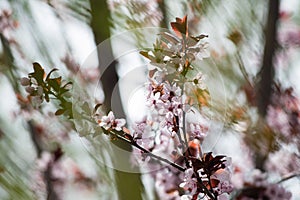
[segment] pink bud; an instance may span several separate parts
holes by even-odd
[[[21,78],[21,84],[22,86],[26,86],[30,85],[30,79],[25,77]]]

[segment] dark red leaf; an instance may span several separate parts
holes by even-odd
[[[171,26],[174,31],[175,32],[177,36],[182,38],[183,36],[187,37],[188,35],[187,19],[187,15],[185,15],[182,19],[180,18],[176,18],[176,22],[171,22]]]

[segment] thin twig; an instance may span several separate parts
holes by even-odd
[[[47,200],[58,200],[60,199],[54,188],[54,186],[52,178],[52,172],[53,164],[51,160],[48,164],[46,171],[44,173],[44,178],[46,183],[47,191]],[[53,162],[55,162],[54,160]]]
[[[154,158],[162,162],[169,164],[179,170],[183,172],[187,169],[183,167],[166,159],[154,154],[148,150],[141,146],[136,143],[135,141],[131,140],[128,139],[112,131],[108,131],[108,133],[129,144],[130,144],[135,147],[139,149],[145,153],[147,153],[149,156]]]
[[[285,177],[276,183],[278,183],[279,184],[283,182],[296,177],[300,177],[300,173],[296,173],[298,174],[293,174],[289,176]]]
[[[215,200],[217,199],[207,188],[204,184],[202,180],[198,175],[197,177],[197,175],[194,171],[194,175],[196,175],[197,179],[198,182],[203,190],[203,192],[209,196],[211,198]]]
[[[241,56],[239,52],[237,52],[237,55],[236,55],[239,67],[245,79],[252,88],[253,88],[253,85],[251,81],[250,80],[249,74],[247,72],[243,61]]]

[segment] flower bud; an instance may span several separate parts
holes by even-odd
[[[40,106],[43,101],[43,99],[42,98],[38,96],[34,96],[33,98],[32,96],[31,102],[34,107],[37,108]]]
[[[42,96],[43,94],[43,88],[40,86],[38,86],[37,89],[37,94],[38,96]]]
[[[22,86],[26,86],[30,85],[30,79],[26,77],[22,77],[24,78],[21,78],[21,84]]]
[[[35,89],[33,87],[29,86],[25,88],[26,92],[32,95],[34,93]]]

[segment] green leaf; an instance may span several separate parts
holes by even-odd
[[[66,110],[65,111],[64,115],[67,116],[68,116],[69,119],[73,119],[73,116],[72,103],[67,101],[65,101],[62,103],[62,107]]]
[[[41,85],[42,85],[44,81],[43,80],[45,75],[45,71],[44,70],[41,66],[40,64],[35,62],[36,63],[33,63],[34,72],[29,74],[30,75],[34,78],[35,78],[38,84]]]
[[[163,32],[162,34],[161,32],[162,40],[168,43],[172,43],[175,44],[180,43],[180,40],[171,34],[166,32]]]
[[[103,133],[103,129],[99,126],[98,126],[94,129],[93,136],[94,138],[97,137],[97,136],[102,134]]]
[[[58,70],[59,69],[55,68],[51,70],[48,74],[45,80],[47,81],[50,77],[50,76],[53,72]]]
[[[100,103],[99,103],[95,105],[93,113],[97,113],[95,112],[99,109],[97,108],[100,108],[100,106],[104,105]]]
[[[65,110],[66,109],[58,109],[55,113],[55,115],[58,115],[56,116],[64,114]]]
[[[71,82],[69,82],[67,83],[61,87],[59,92],[60,94],[64,94],[66,92],[70,90],[70,89],[67,88],[68,86],[74,84]]]
[[[71,82],[68,82],[64,85],[60,88],[64,88],[68,86],[68,85],[72,85],[74,84],[70,81]]]
[[[48,83],[50,87],[51,87],[57,92],[59,92],[60,88],[61,82],[62,77],[60,76],[61,77],[53,78],[48,79]]]
[[[87,102],[84,102],[82,106],[83,107],[81,107],[85,114],[87,114],[89,117],[92,113],[91,114],[91,110]]]
[[[147,51],[140,51],[139,53],[143,56],[149,59],[150,59],[149,55]]]

